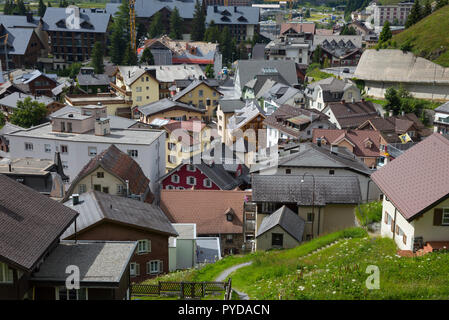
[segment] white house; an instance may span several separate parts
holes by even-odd
[[[65,174],[73,180],[82,168],[88,163],[90,159],[103,151],[113,144],[122,151],[134,158],[150,181],[151,191],[155,191],[156,182],[165,172],[165,131],[142,129],[110,129],[109,118],[102,118],[96,119],[95,115],[68,113],[53,118],[51,123],[47,123],[27,129],[15,131],[5,135],[9,142],[10,153],[11,158],[19,158],[30,157],[42,159],[52,159],[55,152],[60,152]]]
[[[394,239],[399,249],[415,252],[421,250],[428,252],[446,247],[449,248],[449,161],[449,139],[439,133],[435,133],[406,151],[399,157],[385,165],[372,175],[372,179],[384,194],[381,230],[382,235]]]

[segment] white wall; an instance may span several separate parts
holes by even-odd
[[[390,201],[386,200],[387,197],[384,196],[382,211],[381,231],[381,235],[385,237],[393,238],[393,232],[391,232],[391,225],[396,215],[396,220],[395,225],[399,226],[400,230],[400,235],[396,234],[394,240],[398,247],[402,250],[413,250],[413,240],[415,232],[415,228],[413,222],[410,224],[394,206]],[[406,242],[404,245],[403,238],[402,234],[405,234],[407,238]],[[389,222],[385,223],[385,216],[387,213],[389,216],[388,221]]]

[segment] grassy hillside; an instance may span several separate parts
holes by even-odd
[[[400,257],[396,255],[397,246],[390,238],[375,238],[363,237],[343,240],[334,245],[308,256],[297,255],[306,244],[291,250],[276,252],[270,252],[263,256],[256,257],[252,265],[238,270],[232,276],[234,287],[247,293],[253,299],[429,299],[447,299],[449,292],[449,284],[446,279],[449,271],[449,253],[432,253],[421,257],[411,258]],[[370,265],[378,266],[380,274],[380,288],[369,290],[365,284],[369,274],[365,272]]]
[[[446,67],[449,67],[449,36],[448,32],[449,28],[449,5],[438,10],[411,27],[393,37],[392,44],[396,43],[396,47],[400,48],[402,44],[409,42],[413,46],[412,50],[414,54],[425,58]]]

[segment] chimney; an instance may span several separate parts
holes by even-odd
[[[27,22],[33,22],[33,17],[31,12],[27,12],[26,15]]]
[[[217,5],[214,5],[214,13],[217,13],[218,12],[218,8]]]
[[[72,203],[74,206],[79,204],[79,194],[73,194],[72,197]]]
[[[321,138],[317,138],[316,140],[317,144],[317,146],[321,147],[322,143],[321,145]]]
[[[237,6],[234,6],[234,12],[237,12]]]
[[[95,135],[98,136],[105,136],[109,134],[110,134],[110,126],[109,119],[107,118],[105,119],[96,119],[94,127],[95,129]]]

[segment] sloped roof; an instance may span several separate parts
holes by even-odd
[[[109,85],[110,81],[109,75],[105,74],[78,74],[77,78],[79,85],[84,86],[95,86],[100,85],[102,86]]]
[[[72,194],[74,188],[81,180],[83,178],[101,166],[105,170],[124,181],[129,180],[129,185],[130,193],[138,195],[144,194],[148,187],[150,180],[145,175],[138,163],[131,157],[120,150],[113,144],[105,150],[93,158],[86,164],[73,181],[68,191],[65,200],[67,200],[68,196]]]
[[[449,102],[447,102],[434,109],[437,112],[449,113]]]
[[[265,217],[262,221],[257,233],[256,237],[260,236],[273,228],[278,225],[299,242],[301,243],[305,224],[305,220],[284,205],[273,213]]]
[[[34,97],[36,96],[21,93],[17,92],[14,92],[9,95],[5,96],[4,98],[0,99],[0,105],[6,106],[10,108],[17,108],[17,102],[20,101],[24,101],[27,97],[31,98],[32,101],[36,101],[40,103],[44,103],[45,105],[46,106],[54,102],[55,102],[55,100],[49,97],[45,96],[40,96]]]
[[[243,221],[244,199],[252,193],[241,191],[203,190],[164,190],[161,191],[161,208],[173,223],[197,223],[197,235],[212,234],[241,234],[243,231]],[[230,207],[234,211],[234,216],[232,221],[227,221],[226,213]]]
[[[167,98],[165,98],[143,106],[139,106],[138,109],[142,114],[146,116],[153,115],[175,109],[190,111],[201,113],[205,113],[207,111],[204,109],[198,108],[192,105],[187,104]]]
[[[449,167],[449,140],[437,132],[410,148],[394,160],[383,166],[371,175],[372,179],[398,210],[402,214],[404,218],[410,221],[436,204],[447,197],[449,193],[449,181],[448,177]]]
[[[180,0],[182,1],[174,0],[136,0],[135,6],[136,16],[140,18],[148,18],[152,17],[155,13],[159,11],[163,8],[167,8],[171,12],[176,6],[182,19],[192,19],[193,17],[195,6],[195,0]]]
[[[121,74],[124,78],[126,84],[131,84],[147,71],[150,70],[156,70],[156,79],[160,82],[173,82],[177,80],[189,78],[194,78],[199,79],[200,77],[205,78],[205,75],[200,66],[196,64],[190,64],[188,65],[185,64],[181,65],[168,65],[146,66],[120,66],[119,70]],[[128,76],[130,73],[131,77]]]
[[[202,84],[206,85],[208,87],[213,90],[214,90],[220,94],[220,92],[214,88],[204,81],[203,80],[195,79],[195,80],[191,82],[188,86],[179,92],[174,96],[173,95],[173,100],[175,101],[179,99]]]
[[[49,248],[75,219],[78,214],[77,212],[50,198],[37,192],[26,186],[13,180],[4,175],[0,175],[0,260],[13,264],[22,269],[28,271],[32,271]]]
[[[330,109],[334,115],[341,128],[356,128],[364,122],[369,119],[379,116],[378,112],[371,101],[361,101],[359,102],[353,102],[351,103],[347,102],[329,103],[325,109],[325,112]]]
[[[445,68],[441,66],[423,58],[414,56],[410,51],[405,53],[400,50],[387,49],[381,50],[369,50],[365,50],[361,57],[353,77],[363,80],[380,81],[384,82],[425,83],[431,84],[435,82],[440,83],[449,84],[449,68]]]
[[[362,48],[362,36],[360,35],[340,35],[332,34],[330,35],[315,35],[313,41],[313,49],[315,49],[319,44],[321,47],[326,40],[329,44],[333,41],[338,45],[340,42],[340,45],[345,44],[349,42],[353,44],[356,48]]]
[[[76,221],[77,232],[83,232],[84,229],[104,220],[122,223],[138,229],[144,229],[150,232],[154,232],[176,237],[177,233],[166,216],[158,206],[126,197],[108,194],[97,191],[91,191],[79,195],[80,204],[74,205],[72,200],[65,201],[64,205],[72,209],[76,210],[79,214]],[[71,236],[75,233],[75,227],[73,223],[60,238],[64,239]]]
[[[300,32],[315,34],[315,23],[311,23],[310,22],[306,23],[282,23],[281,25],[281,29],[280,34],[284,34],[287,30],[292,29],[297,33],[302,33]]]
[[[260,9],[256,7],[246,6],[216,6],[208,5],[207,7],[206,22],[208,25],[213,20],[215,24],[232,25],[239,25],[241,24],[246,25],[250,24],[255,25],[259,24]],[[217,8],[217,12],[215,12],[215,7]]]
[[[5,27],[5,33],[3,34],[8,34],[8,55],[24,55],[31,39],[33,33],[35,29],[29,28]],[[0,49],[0,53],[3,54],[5,53],[4,48],[4,44]]]
[[[81,32],[98,33],[106,33],[107,31],[108,25],[111,18],[111,14],[102,12],[94,12],[90,9],[80,9],[80,28],[71,28],[66,25],[66,20],[72,13],[67,13],[67,8],[52,7],[48,7],[45,12],[45,14],[42,19],[43,21],[43,31]],[[84,21],[93,27],[89,28],[83,28]],[[60,23],[62,20],[62,24]]]
[[[241,99],[220,99],[219,101],[220,109],[225,113],[232,113],[236,110],[243,108],[245,105],[245,101]]]

